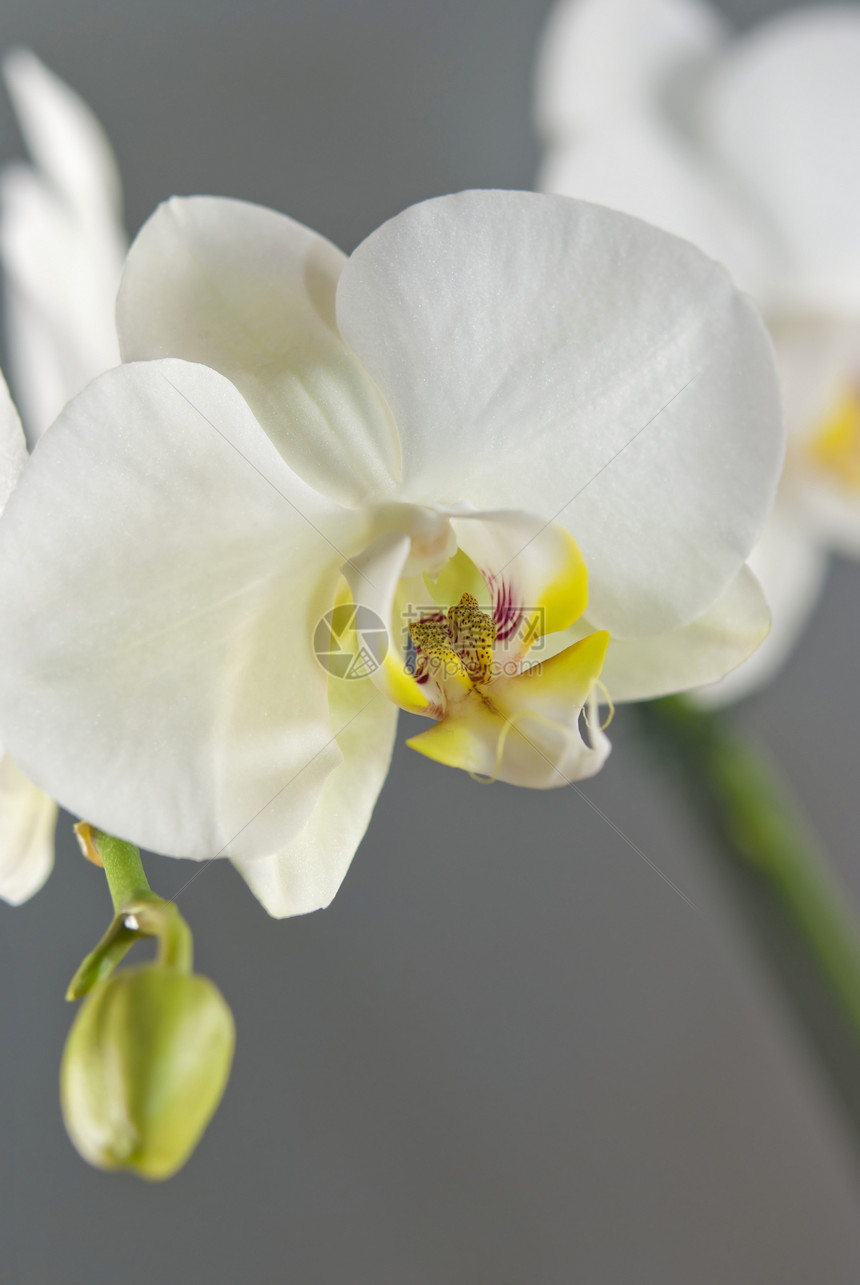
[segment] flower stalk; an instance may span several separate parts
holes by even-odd
[[[766,952],[783,991],[860,1131],[860,1096],[858,1068],[860,1053],[860,928],[847,895],[770,757],[758,746],[737,734],[724,714],[701,709],[679,696],[640,705],[640,719],[651,744],[658,747],[673,766],[707,827],[719,837],[727,871],[756,934],[757,945]]]
[[[140,857],[139,849],[133,845],[92,827],[87,822],[80,822],[74,828],[83,852],[89,861],[104,868],[115,911],[118,915],[125,904],[151,891]]]
[[[114,918],[100,942],[85,958],[71,982],[65,996],[69,1000],[79,999],[110,975],[131,947],[142,938],[155,937],[158,941],[157,964],[184,972],[192,971],[193,947],[190,929],[173,902],[166,901],[152,892],[142,865],[138,847],[95,829],[86,823],[79,823],[75,828],[82,850],[89,860],[104,867],[115,912]]]

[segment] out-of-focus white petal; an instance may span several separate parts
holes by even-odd
[[[121,185],[116,163],[108,140],[100,123],[80,97],[55,75],[30,51],[22,49],[10,53],[3,61],[3,74],[24,139],[36,165],[83,223],[100,225],[121,220]]]
[[[699,0],[566,0],[555,8],[543,37],[537,70],[537,112],[539,128],[552,139],[599,126],[615,115],[640,113],[697,74],[721,43],[724,27],[714,7]]]
[[[776,487],[784,447],[775,368],[765,328],[750,302],[735,291],[727,274],[696,248],[629,216],[565,198],[522,193],[470,192],[413,206],[370,236],[351,256],[338,285],[337,310],[341,333],[384,393],[399,428],[403,461],[402,498],[429,505],[469,501],[478,509],[523,508],[565,525],[581,548],[589,570],[590,619],[622,636],[663,632],[699,617],[732,581],[764,525]]]
[[[18,51],[3,61],[6,84],[34,165],[17,164],[5,167],[0,176],[0,254],[6,279],[6,313],[10,374],[31,444],[35,442],[69,400],[95,376],[119,362],[113,309],[126,243],[122,220],[119,178],[112,151],[101,127],[82,100],[27,51]]]
[[[771,328],[782,385],[786,422],[790,440],[797,439],[799,443],[815,435],[847,394],[860,385],[860,316],[856,319],[814,315],[773,318]]]
[[[802,520],[814,540],[835,552],[852,559],[860,559],[860,495],[854,487],[840,486],[837,480],[817,475],[810,471],[798,486],[798,500],[802,513]]]
[[[605,762],[611,745],[594,717],[590,720],[587,741],[582,735],[579,723],[592,691],[606,652],[608,634],[599,631],[514,678],[500,678],[452,706],[443,720],[408,741],[409,746],[435,761],[496,780],[539,789],[559,788],[595,774]]]
[[[351,681],[330,679],[331,725],[344,761],[329,774],[305,827],[289,847],[271,856],[233,862],[269,914],[280,918],[309,912],[327,907],[340,887],[370,821],[370,817],[389,768],[397,721],[397,709],[366,679]]]
[[[746,208],[709,165],[705,154],[668,123],[645,111],[596,127],[580,138],[564,140],[548,149],[538,180],[539,189],[583,199],[632,214],[694,243],[729,269],[737,285],[758,297],[770,282],[770,268],[767,230],[762,225],[765,221],[762,210]]]
[[[286,461],[316,489],[349,503],[391,488],[400,466],[396,430],[379,394],[340,338],[335,318],[335,290],[346,257],[325,238],[277,212],[242,201],[208,197],[169,200],[147,221],[129,252],[116,308],[124,360],[178,357],[208,365],[226,375],[241,392]]]
[[[731,672],[720,682],[694,693],[695,699],[707,706],[717,706],[730,703],[765,685],[782,665],[795,646],[818,600],[827,572],[827,558],[822,548],[810,535],[789,505],[779,500],[761,541],[751,556],[750,563],[761,585],[772,614],[771,630],[759,648],[742,664]]]
[[[4,313],[6,320],[6,344],[9,368],[23,416],[28,426],[30,447],[34,446],[39,437],[53,421],[67,401],[67,382],[56,358],[57,352],[50,322],[28,296],[7,279],[4,292]],[[0,224],[0,247],[2,247],[2,224]]]
[[[54,834],[58,812],[56,804],[21,772],[11,758],[0,749],[0,897],[13,905],[19,905],[37,892],[48,878],[54,863]]]
[[[6,307],[11,373],[31,440],[35,442],[69,400],[94,377],[120,361],[113,312],[124,249],[123,235],[118,226],[97,234],[85,228],[47,181],[28,167],[8,166],[0,177],[0,251],[6,276]]]
[[[720,60],[702,91],[701,109],[703,134],[728,168],[772,211],[782,237],[783,259],[777,282],[781,297],[773,305],[843,309],[855,314],[860,306],[860,238],[857,231],[857,210],[860,205],[860,149],[857,145],[857,124],[860,119],[860,10],[842,4],[780,15],[735,43]]]
[[[0,522],[0,737],[19,765],[65,806],[107,830],[161,852],[198,858],[258,855],[279,850],[300,832],[328,773],[343,759],[329,725],[326,676],[312,654],[315,621],[331,606],[346,541],[355,538],[355,518],[313,492],[292,473],[227,379],[201,366],[168,360],[126,366],[102,376],[77,397],[38,446]]]
[[[0,374],[0,511],[1,513],[20,476],[27,461],[27,449],[21,422],[2,374]]]

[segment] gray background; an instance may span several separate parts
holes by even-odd
[[[190,1165],[169,1184],[153,1186],[88,1170],[64,1137],[55,1093],[58,1059],[72,1013],[61,997],[69,974],[106,925],[110,907],[100,873],[80,860],[63,821],[57,872],[37,899],[18,911],[0,905],[0,1255],[15,1284],[284,1281],[315,1285],[565,1285],[572,1281],[674,1285],[846,1283],[860,1280],[859,1176],[846,1120],[747,930],[705,838],[664,772],[643,755],[630,715],[618,717],[609,767],[583,792],[696,903],[694,910],[572,790],[541,795],[478,785],[400,748],[368,836],[332,908],[299,921],[270,922],[226,863],[215,863],[182,894],[180,905],[195,929],[199,968],[217,979],[236,1012],[240,1042],[227,1098]],[[538,157],[529,117],[533,44],[548,6],[543,0],[315,0],[311,2],[3,0],[0,44],[27,43],[85,96],[106,124],[121,159],[132,231],[164,195],[202,191],[246,197],[286,210],[350,249],[380,221],[417,199],[467,186],[529,187]],[[856,753],[860,570],[837,564],[818,615],[789,667],[739,715],[775,748],[854,892],[858,893]],[[152,859],[152,884],[167,895],[188,879],[189,865]],[[7,107],[0,105],[0,158],[19,148]],[[740,22],[777,5],[726,4]]]

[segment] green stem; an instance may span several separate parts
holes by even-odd
[[[115,913],[119,913],[125,905],[151,891],[141,862],[139,849],[131,844],[100,831],[92,831],[92,840],[103,862]]]
[[[191,973],[193,961],[193,944],[190,928],[172,901],[166,901],[152,892],[145,874],[137,847],[80,822],[75,828],[83,848],[89,859],[103,863],[114,908],[114,917],[102,939],[83,961],[69,985],[66,997],[71,1000],[80,998],[109,976],[134,944],[141,939],[154,937],[158,940],[157,964],[186,973]]]
[[[678,696],[642,705],[641,713],[650,735],[670,751],[695,800],[735,861],[744,866],[771,901],[775,900],[795,939],[803,942],[856,1038],[860,1042],[860,931],[849,902],[774,766],[765,754],[732,731],[724,715],[701,710]]]

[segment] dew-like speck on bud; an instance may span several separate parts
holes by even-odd
[[[102,1169],[126,1169],[152,1181],[167,1178],[176,1172],[191,1155],[223,1095],[229,1075],[235,1039],[233,1016],[218,988],[209,979],[152,963],[118,972],[97,987],[85,1000],[70,1031],[63,1055],[60,1082],[63,1117],[69,1136],[84,1159]]]

